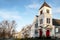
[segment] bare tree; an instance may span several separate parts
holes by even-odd
[[[3,37],[11,37],[13,33],[13,30],[15,33],[15,29],[16,23],[14,20],[10,22],[11,21],[5,20],[1,22],[0,25],[0,33],[1,33],[0,36]],[[3,31],[1,31],[1,30],[2,30]]]

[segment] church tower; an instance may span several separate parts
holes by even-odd
[[[38,21],[39,19],[38,25],[40,28],[41,29],[42,29],[43,33],[42,31],[42,36],[52,36],[52,33],[50,33],[54,31],[52,24],[52,11],[50,10],[52,10],[50,6],[49,6],[45,1],[41,7],[40,6],[39,12],[39,16]]]

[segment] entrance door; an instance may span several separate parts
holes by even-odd
[[[38,30],[40,31],[39,34],[41,38],[42,36],[42,29]]]
[[[46,32],[46,37],[50,37],[50,31],[48,29]]]

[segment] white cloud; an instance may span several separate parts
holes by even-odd
[[[51,12],[56,13],[60,13],[60,7],[54,8],[53,6],[52,10],[54,11]]]
[[[38,4],[34,3],[32,4],[26,5],[25,8],[37,9],[40,5]]]
[[[52,11],[53,18],[60,19],[60,7],[56,7],[55,9],[53,6]]]
[[[26,5],[25,6],[25,12],[24,13],[28,15],[37,15],[38,13],[38,9],[40,8],[40,4],[38,3],[34,3],[33,1],[33,3]]]
[[[4,19],[20,19],[22,17],[18,14],[20,13],[16,11],[12,11],[4,10],[0,10],[0,17],[2,17]]]

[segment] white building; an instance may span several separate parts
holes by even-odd
[[[29,34],[30,35],[30,37],[43,37],[44,36],[44,37],[55,37],[55,36],[60,36],[57,33],[60,33],[60,31],[58,30],[58,28],[60,28],[60,20],[54,19],[52,18],[52,8],[45,1],[42,6],[40,7],[40,9],[39,9],[39,13],[38,13],[39,15],[36,15],[33,21],[32,26],[30,30],[31,30]],[[57,30],[57,33],[56,33],[56,30]],[[57,28],[57,29],[56,28]]]
[[[30,33],[32,33],[32,37],[33,37],[46,36],[44,37],[48,36],[46,37],[51,36],[55,36],[55,31],[54,33],[55,28],[52,23],[52,11],[50,10],[52,10],[50,6],[49,6],[45,1],[41,7],[40,7],[39,11],[39,15],[35,17],[32,28],[31,27],[32,32]]]

